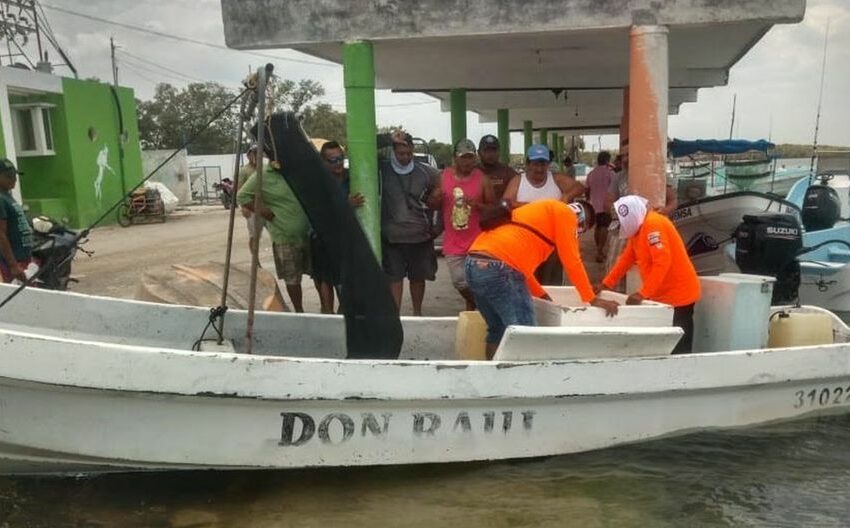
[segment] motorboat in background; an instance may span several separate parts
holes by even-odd
[[[686,245],[690,257],[698,273],[702,275],[708,275],[737,270],[734,262],[729,260],[724,249],[734,242],[734,233],[745,215],[765,213],[785,213],[800,216],[800,210],[798,206],[774,195],[749,191],[741,191],[723,195],[706,197],[683,203],[673,211],[671,218]]]

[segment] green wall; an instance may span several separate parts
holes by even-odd
[[[55,156],[19,157],[19,165],[26,174],[22,177],[21,188],[24,200],[33,215],[42,214],[62,219],[77,228],[86,227],[114,204],[122,199],[124,188],[129,189],[143,178],[134,94],[130,88],[118,88],[117,93],[126,132],[123,163],[120,154],[121,142],[119,122],[119,112],[109,85],[97,82],[63,78],[63,94],[43,95],[28,98],[52,103],[57,106],[51,110]],[[99,169],[98,158],[102,152],[108,168]],[[95,185],[101,172],[100,195],[95,192]],[[102,223],[115,223],[115,216],[111,214]]]

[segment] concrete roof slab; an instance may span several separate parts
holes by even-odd
[[[558,0],[363,0],[222,0],[222,12],[227,46],[240,49],[290,47],[348,40],[418,40],[432,37],[441,38],[477,35],[496,35],[509,36],[526,32],[531,28],[540,32],[561,33],[584,29],[627,28],[634,24],[683,25],[732,23],[742,21],[759,21],[768,24],[800,21],[804,14],[806,0],[574,0],[567,2]]]

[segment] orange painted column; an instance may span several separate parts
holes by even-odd
[[[630,34],[630,51],[628,123],[629,181],[630,192],[646,197],[654,208],[665,205],[667,140],[668,84],[668,29],[662,26],[632,26]]]

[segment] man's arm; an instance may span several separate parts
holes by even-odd
[[[568,204],[585,193],[585,187],[579,182],[571,179],[563,174],[555,174],[555,181],[562,193],[562,201]]]
[[[672,264],[672,258],[671,247],[668,236],[664,229],[659,227],[648,230],[646,241],[639,242],[649,244],[649,253],[651,260],[651,268],[649,273],[641,288],[638,292],[643,298],[652,299],[655,294],[662,284]]]
[[[617,261],[602,282],[603,285],[607,288],[612,288],[621,280],[636,261],[632,240],[630,239]]]
[[[480,208],[484,205],[488,204],[492,204],[496,202],[495,194],[495,190],[491,182],[488,178],[484,177],[482,180],[482,198],[479,202],[474,205]]]
[[[243,208],[256,213],[268,221],[274,220],[275,216],[273,212],[262,204],[259,211],[255,211],[256,181],[256,174],[252,174],[241,187],[237,193],[237,201]]]
[[[503,198],[509,201],[516,206],[522,205],[517,202],[518,186],[519,188],[520,177],[513,177],[508,183],[503,194]]]

